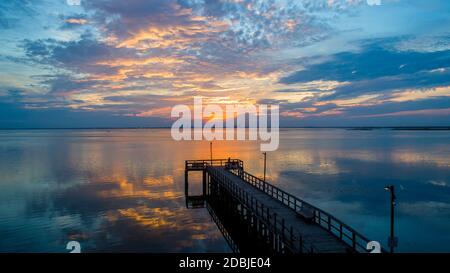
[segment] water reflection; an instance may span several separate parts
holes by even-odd
[[[281,253],[274,250],[275,243],[273,239],[275,235],[260,221],[255,217],[250,215],[248,211],[244,209],[242,203],[236,200],[235,196],[231,195],[228,191],[218,185],[217,182],[207,182],[206,176],[204,182],[205,187],[200,195],[191,195],[189,187],[189,179],[185,179],[185,191],[186,207],[189,209],[206,209],[211,216],[212,221],[216,224],[218,228],[227,242],[230,248],[234,253],[251,254],[259,254],[263,255]]]
[[[58,130],[0,131],[0,233],[0,251],[65,252],[65,243],[70,240],[80,240],[85,251],[216,252],[227,252],[231,251],[221,233],[213,222],[207,210],[188,210],[185,205],[184,192],[184,160],[209,158],[209,143],[203,141],[181,142],[172,141],[169,130]],[[450,251],[450,172],[450,131],[392,131],[388,130],[352,131],[337,129],[287,129],[280,132],[280,149],[268,154],[267,180],[334,214],[366,235],[385,244],[388,231],[388,196],[383,190],[384,184],[394,184],[398,190],[398,230],[400,251]],[[217,141],[213,145],[214,158],[242,158],[246,170],[262,177],[262,157],[258,142],[240,141],[223,142]]]
[[[184,188],[178,182],[182,177],[180,170],[183,163],[181,153],[179,160],[164,157],[170,149],[166,143],[166,132],[138,132],[119,131],[111,136],[107,132],[77,131],[52,131],[24,132],[20,131],[16,134],[2,134],[1,172],[7,178],[2,181],[0,229],[2,233],[0,244],[0,251],[65,252],[65,242],[77,239],[82,245],[84,251],[181,252],[225,252],[230,251],[220,233],[209,219],[207,212],[193,212],[184,208]]]

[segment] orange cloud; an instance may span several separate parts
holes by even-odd
[[[219,21],[207,21],[205,17],[200,17],[191,17],[191,25],[161,26],[151,26],[136,33],[133,33],[130,38],[125,39],[118,44],[117,47],[123,47],[140,49],[163,48],[173,47],[179,49],[184,49],[188,47],[188,45],[198,42],[205,41],[209,39],[207,34],[223,32],[228,28],[228,23]]]
[[[166,65],[175,64],[179,64],[184,62],[183,60],[171,57],[149,57],[151,58],[139,59],[132,59],[134,58],[123,59],[107,60],[98,62],[95,64],[114,67],[126,66],[125,67],[133,66],[137,66],[151,64],[162,64]]]
[[[146,72],[143,76],[147,78],[172,78],[176,76],[171,72],[162,71],[160,72]]]
[[[169,117],[172,108],[170,107],[162,107],[164,108],[159,108],[150,110],[148,111],[142,112],[136,115],[136,116],[141,117],[153,117],[157,116],[164,117]]]
[[[84,25],[88,23],[88,20],[81,18],[69,18],[64,20],[65,22],[71,24]]]

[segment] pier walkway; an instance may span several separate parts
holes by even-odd
[[[210,202],[226,206],[228,210],[235,210],[241,221],[244,220],[259,240],[266,244],[272,253],[335,253],[358,252],[368,252],[366,247],[369,240],[344,223],[328,213],[251,174],[244,171],[243,162],[238,159],[217,159],[215,160],[189,160],[185,162],[185,183],[189,183],[189,171],[203,171],[203,196]]]

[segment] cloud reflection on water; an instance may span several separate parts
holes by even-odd
[[[230,251],[206,210],[186,210],[184,196],[184,160],[209,158],[209,142],[177,142],[170,140],[170,130],[63,130],[59,131],[5,131],[0,133],[0,172],[4,176],[0,185],[0,231],[5,235],[0,238],[0,251],[48,251],[65,252],[65,243],[70,240],[79,240],[86,251],[215,252]],[[334,214],[369,237],[384,243],[388,230],[388,197],[382,188],[389,183],[397,185],[398,205],[397,214],[401,251],[449,251],[450,239],[445,235],[450,225],[450,197],[449,177],[450,153],[448,145],[450,138],[449,132],[400,132],[384,130],[364,131],[349,131],[341,129],[287,129],[281,131],[280,150],[268,154],[267,180]],[[215,141],[213,145],[214,158],[241,158],[247,171],[262,177],[262,156],[257,142],[225,142]],[[199,185],[193,177],[194,188]]]

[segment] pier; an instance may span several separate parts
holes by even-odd
[[[367,253],[366,245],[370,240],[330,214],[245,171],[243,161],[238,159],[216,159],[212,160],[186,160],[185,166],[186,207],[191,208],[206,207],[233,251],[243,253],[317,253]],[[198,196],[189,196],[189,172],[202,172],[202,194]]]

